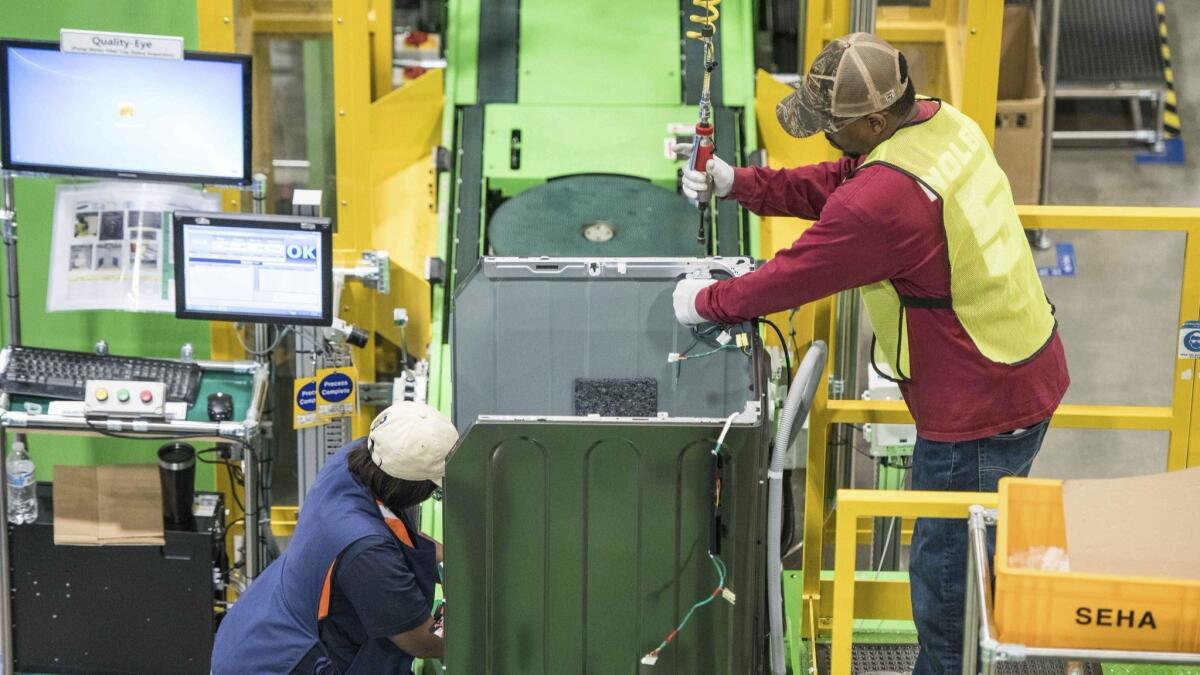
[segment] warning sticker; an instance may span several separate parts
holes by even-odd
[[[1200,359],[1200,321],[1190,321],[1182,324],[1179,337],[1179,358]]]

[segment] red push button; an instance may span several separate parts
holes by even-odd
[[[143,390],[140,394],[140,398],[141,402],[146,403],[152,402],[153,398],[153,393],[149,390]]]

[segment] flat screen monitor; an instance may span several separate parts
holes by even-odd
[[[250,57],[241,55],[186,52],[183,60],[62,52],[54,42],[0,40],[0,162],[7,170],[211,184],[247,184],[250,179]]]
[[[191,319],[327,326],[332,323],[332,232],[329,219],[297,216],[252,215],[239,213],[176,211],[173,220],[173,236],[176,312],[178,318]]]

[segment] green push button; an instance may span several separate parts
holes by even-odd
[[[130,394],[128,390],[122,389],[117,392],[117,397],[118,401],[123,403],[128,402],[130,398]]]

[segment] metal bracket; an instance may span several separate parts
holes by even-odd
[[[359,403],[366,405],[390,405],[393,400],[393,384],[389,382],[384,383],[359,383]]]
[[[380,250],[362,252],[362,258],[365,265],[374,267],[374,271],[367,274],[362,279],[364,284],[375,289],[380,293],[385,295],[390,293],[390,280],[389,255],[387,251]]]
[[[381,250],[369,250],[363,252],[361,257],[362,263],[354,268],[335,268],[334,273],[350,279],[357,279],[364,285],[386,295],[390,292],[390,278],[389,255],[387,251]]]

